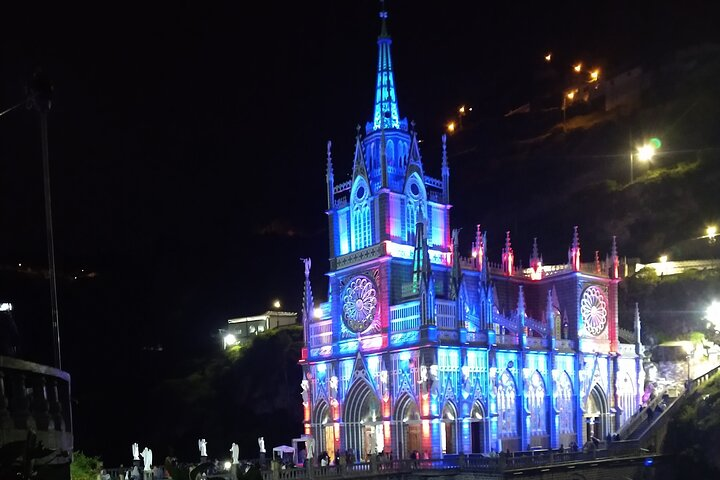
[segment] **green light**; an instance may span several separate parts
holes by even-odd
[[[650,139],[649,142],[655,149],[660,149],[660,148],[662,145],[662,143],[660,139],[655,137]]]

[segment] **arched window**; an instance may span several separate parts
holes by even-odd
[[[566,372],[561,372],[555,383],[554,395],[555,397],[555,407],[558,417],[558,427],[560,436],[560,440],[565,446],[569,445],[569,441],[572,440],[575,434],[574,421],[574,413],[573,390],[572,382],[569,376]]]
[[[416,229],[417,219],[417,206],[418,202],[408,197],[406,205],[406,230],[408,243],[409,242],[413,241]]]
[[[352,217],[351,226],[352,228],[351,243],[353,251],[365,248],[372,244],[372,237],[369,195],[368,187],[365,182],[360,181],[356,184],[352,194]]]
[[[621,418],[621,424],[625,423],[630,418],[634,412],[636,407],[635,388],[632,380],[629,374],[626,372],[621,374],[617,384],[619,409]]]
[[[386,160],[388,165],[393,165],[394,159],[395,159],[395,155],[394,144],[392,140],[388,140],[386,146]]]
[[[498,409],[498,426],[501,438],[508,438],[517,437],[518,430],[517,425],[516,388],[514,379],[509,371],[505,370],[500,377],[499,381],[497,397]]]
[[[536,370],[532,375],[526,387],[526,398],[530,419],[530,436],[543,436],[547,435],[547,413],[545,403],[545,398],[546,392],[544,382],[539,372]]]

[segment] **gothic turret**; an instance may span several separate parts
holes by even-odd
[[[445,133],[442,136],[442,165],[441,169],[443,192],[443,201],[445,204],[449,203],[449,177],[450,175],[448,162],[447,158],[446,141],[447,137]]]
[[[530,259],[530,266],[532,270],[531,275],[531,279],[536,280],[541,280],[543,277],[542,262],[542,258],[538,250],[537,237],[534,237],[532,251]]]
[[[511,246],[510,235],[510,231],[506,231],[506,237],[505,246],[502,252],[502,266],[503,274],[508,276],[512,276],[514,271],[514,255],[513,250]]]
[[[398,129],[407,130],[407,119],[400,120],[395,86],[390,47],[392,43],[387,26],[388,12],[383,8],[380,13],[381,23],[381,30],[377,40],[378,48],[378,55],[377,78],[373,121],[368,123],[366,133],[383,129]]]
[[[328,210],[334,209],[334,177],[331,152],[332,142],[328,140],[327,145],[327,156],[326,179],[327,186],[328,206]]]
[[[568,260],[571,267],[573,271],[580,271],[580,247],[579,240],[578,227],[574,225],[574,230],[572,242],[571,246],[568,251]]]

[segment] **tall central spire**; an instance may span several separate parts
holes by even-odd
[[[375,131],[382,129],[400,129],[401,125],[396,96],[390,49],[392,41],[387,29],[387,13],[384,2],[382,0],[380,13],[381,23],[381,30],[378,39],[378,61],[376,90],[374,112],[372,130]]]

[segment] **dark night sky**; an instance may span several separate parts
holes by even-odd
[[[170,348],[206,338],[230,316],[260,313],[277,297],[296,309],[302,296],[302,256],[313,256],[315,297],[324,298],[327,249],[324,178],[326,141],[333,139],[336,183],[349,174],[355,125],[370,119],[374,91],[378,3],[371,0],[350,2],[97,2],[74,6],[66,2],[22,2],[4,10],[0,39],[0,110],[22,101],[24,85],[36,67],[41,65],[55,82],[55,97],[50,119],[50,150],[58,268],[71,279],[81,268],[97,272],[97,278],[62,282],[60,301],[66,369],[72,373],[78,393],[94,388],[86,366],[89,355],[99,360],[92,365],[118,371],[118,351],[131,354],[143,346],[161,343]],[[439,176],[439,138],[446,119],[461,102],[473,105],[476,112],[491,119],[527,101],[532,75],[545,51],[553,50],[560,66],[584,57],[620,68],[656,51],[718,39],[710,2],[497,2],[425,2],[397,1],[388,3],[400,114],[416,121],[423,143],[425,167],[430,175]],[[38,121],[32,113],[21,108],[0,118],[0,263],[7,269],[20,262],[40,268],[46,260]],[[38,299],[35,320],[17,311],[21,330],[48,340],[32,352],[48,362],[49,328]],[[470,230],[497,193],[488,190],[486,204],[478,206],[471,219],[455,220]],[[122,349],[82,347],[99,341],[122,345]]]

